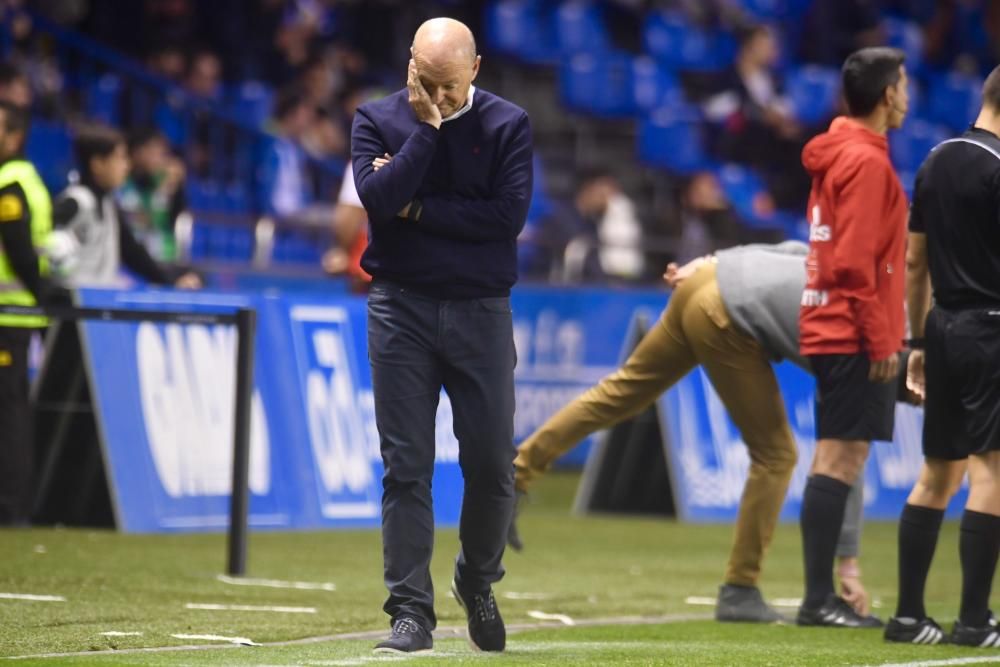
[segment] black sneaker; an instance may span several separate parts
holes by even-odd
[[[899,618],[894,617],[889,620],[884,632],[884,640],[892,642],[930,645],[942,643],[945,638],[945,634],[941,627],[930,617],[919,619],[903,617]]]
[[[956,620],[951,633],[948,638],[949,643],[958,645],[982,648],[1000,648],[1000,628],[988,622],[986,626],[976,627],[964,625],[960,620]]]
[[[507,543],[514,551],[519,552],[523,550],[523,543],[520,537],[517,526],[517,522],[521,509],[523,503],[526,497],[526,493],[522,491],[515,491],[515,501],[514,510],[508,530],[507,539]]]
[[[814,610],[801,606],[798,612],[796,623],[801,626],[819,626],[857,628],[877,628],[882,626],[881,621],[873,616],[863,616],[857,613],[851,605],[839,596],[832,594],[827,599],[824,604]]]
[[[433,642],[431,633],[412,617],[404,616],[398,618],[393,622],[390,636],[385,640],[377,644],[372,651],[376,654],[416,654],[432,652]]]
[[[466,594],[461,591],[455,579],[451,587],[452,592],[466,614],[468,622],[468,639],[473,648],[480,651],[501,652],[505,649],[506,632],[504,623],[497,606],[492,590],[488,589],[480,593],[474,593]]]
[[[783,616],[764,601],[758,588],[751,586],[742,586],[725,584],[720,587],[715,613],[716,620],[722,622],[780,623],[787,621]]]

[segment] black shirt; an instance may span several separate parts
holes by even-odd
[[[917,175],[909,225],[910,231],[927,234],[928,261],[935,302],[945,309],[958,309],[1000,306],[1000,138],[988,131],[973,126],[957,140],[943,144],[932,151],[921,167]]]

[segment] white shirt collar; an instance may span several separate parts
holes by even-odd
[[[454,120],[460,117],[466,113],[472,108],[475,86],[470,84],[468,96],[465,105],[446,118],[442,118],[442,123]]]

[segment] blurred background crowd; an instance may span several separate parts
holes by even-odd
[[[809,183],[799,163],[800,148],[839,111],[839,63],[856,48],[884,43],[904,49],[912,79],[910,119],[891,139],[891,155],[906,188],[930,147],[964,128],[976,115],[981,77],[1000,60],[1000,0],[493,0],[485,1],[331,0],[0,0],[0,98],[31,106],[32,122],[27,151],[55,195],[74,179],[73,134],[82,121],[119,128],[127,136],[132,171],[116,195],[135,234],[161,262],[194,266],[205,273],[313,280],[326,275],[363,290],[365,277],[356,262],[366,243],[366,221],[347,168],[352,116],[359,103],[402,87],[412,31],[426,18],[448,14],[472,26],[485,61],[477,84],[522,105],[531,115],[536,149],[536,183],[529,220],[519,240],[522,280],[562,283],[646,283],[658,281],[664,265],[739,243],[805,237],[804,209]]]

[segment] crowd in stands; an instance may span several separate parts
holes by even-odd
[[[195,211],[190,259],[250,262],[256,240],[246,224],[215,223],[228,217],[252,221],[268,215],[279,223],[272,259],[316,267],[364,281],[356,260],[365,242],[364,212],[352,197],[348,164],[350,124],[357,104],[401,86],[409,34],[423,19],[452,14],[474,27],[491,68],[550,68],[559,75],[558,97],[571,113],[599,118],[634,119],[637,130],[636,161],[626,164],[577,165],[574,190],[562,199],[546,191],[546,147],[538,147],[536,201],[520,242],[524,278],[565,282],[632,282],[656,279],[665,260],[686,258],[738,243],[800,236],[809,182],[800,164],[800,148],[839,111],[838,65],[848,53],[863,46],[888,43],[905,49],[914,79],[915,117],[892,143],[893,158],[907,188],[927,149],[968,123],[980,76],[1000,59],[1000,0],[516,0],[408,2],[404,0],[135,0],[0,0],[0,97],[31,105],[35,123],[28,149],[52,189],[60,191],[74,162],[69,148],[75,123],[95,121],[120,129],[127,138],[133,169],[117,197],[136,235],[159,261],[179,260],[173,228],[184,210]],[[648,168],[664,173],[673,185],[673,206],[651,212],[638,204],[621,172]]]

